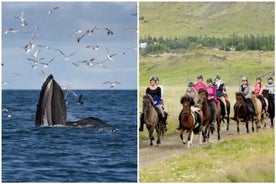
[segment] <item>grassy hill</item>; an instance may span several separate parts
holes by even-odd
[[[237,86],[241,83],[241,79],[243,76],[247,76],[251,85],[258,76],[262,77],[265,83],[268,76],[274,76],[275,74],[274,67],[275,69],[274,60],[274,52],[250,51],[219,51],[208,48],[196,48],[198,49],[190,50],[183,54],[168,54],[149,56],[140,56],[139,61],[139,78],[140,86],[145,86],[149,85],[149,78],[152,76],[158,76],[162,85],[167,86],[186,86],[189,81],[196,81],[196,75],[202,74],[205,80],[208,78],[214,78],[216,74],[219,74],[226,85],[231,86]]]
[[[139,7],[139,14],[140,18],[139,25],[139,30],[140,38],[146,36],[150,35],[154,37],[174,37],[192,35],[200,36],[201,35],[205,35],[219,37],[226,37],[233,33],[235,33],[242,36],[246,34],[274,34],[274,2],[172,2],[140,2]]]

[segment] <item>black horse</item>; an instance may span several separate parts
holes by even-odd
[[[270,90],[263,90],[262,95],[263,93],[263,95],[268,101],[268,111],[267,111],[269,115],[269,117],[271,121],[271,128],[275,127],[274,126],[274,122],[273,124],[275,113],[275,99],[274,94],[270,94],[269,91]]]

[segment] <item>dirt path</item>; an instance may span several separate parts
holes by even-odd
[[[150,146],[149,144],[149,140],[139,142],[139,168],[141,169],[161,162],[173,157],[179,156],[185,152],[188,151],[187,146],[182,143],[180,138],[178,134],[174,135],[168,136],[165,135],[161,140],[161,145],[158,147],[155,146],[156,141],[154,142],[154,146]],[[240,123],[240,132],[239,134],[237,133],[236,124],[232,122],[232,124],[230,123],[229,131],[226,131],[226,124],[222,124],[221,129],[221,140],[240,135],[242,135],[246,134],[246,130],[245,125],[244,123]],[[192,146],[189,148],[192,149],[199,147],[199,137],[198,135],[194,135]],[[217,133],[215,132],[214,134],[210,136],[209,143],[212,143],[217,142]],[[267,120],[267,124],[268,126],[264,130],[260,130],[260,131],[269,130],[270,124]],[[250,124],[250,133],[248,134],[252,134],[251,127],[251,122]],[[187,133],[183,136],[187,137]],[[143,131],[147,131],[146,129]]]

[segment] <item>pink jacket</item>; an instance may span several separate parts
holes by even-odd
[[[208,100],[213,99],[214,99],[215,103],[217,103],[218,102],[216,94],[216,87],[212,85],[213,86],[207,87],[208,96]]]
[[[200,88],[207,89],[207,85],[203,82],[199,83],[197,81],[194,85],[194,88],[197,92]]]
[[[255,84],[253,86],[253,91],[254,91],[256,95],[260,95],[263,96],[262,93],[262,92],[264,88],[264,86],[263,85]]]

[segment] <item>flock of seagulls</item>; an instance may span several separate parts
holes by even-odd
[[[67,34],[69,35],[68,39],[70,42],[70,34],[72,43],[73,45],[75,41],[76,47],[72,48],[72,52],[67,53],[62,49],[58,47],[58,41],[55,40],[50,42],[53,45],[49,45],[44,43],[39,43],[39,39],[43,32],[38,24],[34,24],[25,17],[31,12],[23,11],[18,15],[13,16],[18,22],[18,26],[7,28],[3,34],[12,36],[14,34],[30,35],[30,38],[27,40],[25,45],[21,46],[22,50],[26,55],[25,62],[27,66],[31,67],[34,71],[40,70],[38,73],[42,76],[44,80],[47,78],[47,72],[43,69],[50,68],[53,63],[57,63],[56,58],[63,58],[65,62],[77,68],[81,67],[96,68],[108,68],[108,63],[126,54],[132,50],[137,50],[136,45],[132,48],[127,48],[117,52],[110,52],[105,43],[93,43],[91,37],[96,36],[97,32],[103,32],[107,37],[102,41],[109,42],[107,40],[117,34],[110,27],[106,26],[91,25],[90,28],[84,29],[77,29],[73,31],[69,30]],[[66,99],[70,93],[77,99],[75,104],[83,104],[82,96],[75,93],[68,85],[65,89],[67,91],[65,97]],[[62,11],[62,7],[56,6],[48,9],[48,15],[53,18],[58,11]],[[77,59],[79,51],[82,58],[84,53],[77,50],[73,50],[77,47],[81,51],[86,50],[95,56],[92,57],[88,55],[86,59]],[[121,83],[117,81],[106,81],[101,83],[113,88]],[[9,117],[13,117],[11,111],[6,108],[1,110]],[[15,72],[10,76],[15,77],[24,77],[24,74],[19,72]],[[8,81],[2,81],[2,85],[9,85]],[[97,57],[97,52],[101,49],[101,55]],[[136,16],[136,13],[131,13],[130,16]],[[3,62],[2,63],[2,67],[6,67]],[[91,42],[90,44],[86,44],[87,42]],[[50,54],[53,57],[49,57]],[[42,21],[38,23],[44,22]],[[48,57],[44,56],[48,55]]]

